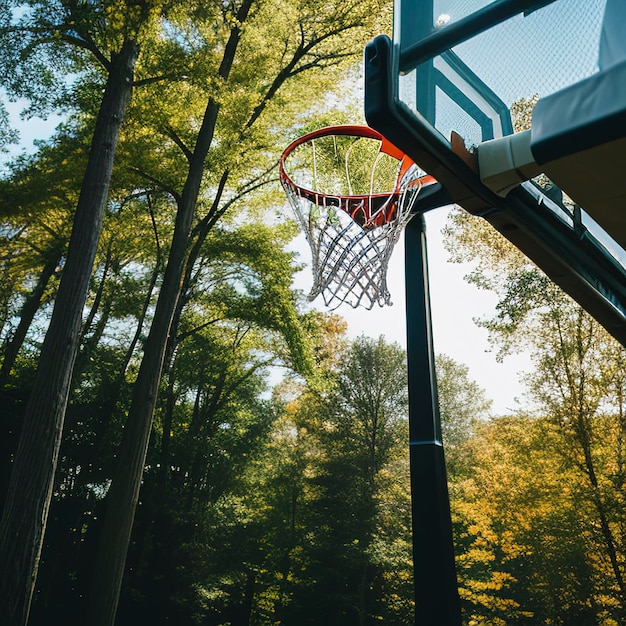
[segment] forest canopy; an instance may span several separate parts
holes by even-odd
[[[281,148],[306,131],[328,124],[360,123],[359,66],[364,43],[391,27],[389,2],[363,0],[329,3],[316,0],[0,0],[0,150],[18,140],[5,105],[23,104],[26,123],[38,116],[59,115],[63,123],[31,153],[7,157],[0,178],[0,599],[0,625],[77,624],[335,625],[414,624],[405,351],[384,337],[351,336],[339,314],[315,311],[292,284],[303,263],[291,245],[297,234],[276,177]],[[620,624],[626,621],[624,482],[626,478],[626,354],[594,321],[487,227],[458,211],[449,220],[445,236],[454,259],[481,261],[469,280],[499,297],[493,316],[482,321],[502,359],[519,348],[532,352],[535,368],[527,378],[528,409],[504,416],[494,416],[488,396],[471,378],[468,367],[441,353],[436,362],[463,618],[466,625],[531,624]]]

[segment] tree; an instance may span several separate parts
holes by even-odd
[[[398,439],[398,430],[406,419],[407,411],[406,382],[406,358],[404,352],[395,344],[388,345],[382,336],[375,341],[362,336],[353,341],[349,352],[338,371],[335,412],[339,434],[344,436],[341,445],[367,452],[368,480],[373,481]]]
[[[79,341],[83,348],[74,377],[79,396],[92,355],[119,355],[120,366],[109,405],[113,411],[135,346],[142,340],[142,327],[156,280],[158,263],[149,283],[130,349],[118,352],[97,347],[114,310],[115,298],[105,290],[115,276],[113,248],[101,247],[102,261],[93,284],[100,278],[84,328],[80,320],[102,221],[119,127],[133,86],[142,85],[142,98],[134,104],[122,130],[122,155],[130,166],[114,173],[129,197],[169,195],[169,207],[176,211],[172,240],[159,242],[168,259],[138,375],[118,465],[108,496],[113,512],[104,525],[101,558],[111,569],[96,567],[106,584],[94,583],[93,613],[100,619],[112,620],[147,450],[164,363],[174,364],[186,308],[192,309],[206,264],[209,235],[222,220],[230,237],[236,230],[224,215],[248,194],[270,180],[277,153],[276,136],[291,134],[296,116],[311,104],[299,91],[315,77],[318,93],[336,82],[335,70],[361,53],[364,29],[376,19],[378,3],[351,2],[335,7],[314,1],[295,6],[285,2],[197,3],[124,2],[84,3],[63,0],[56,3],[33,2],[29,10],[1,13],[7,27],[2,43],[6,61],[1,78],[12,93],[30,97],[34,111],[49,103],[54,107],[70,108],[64,75],[71,73],[81,79],[73,92],[79,105],[74,128],[91,125],[99,112],[105,118],[106,106],[97,104],[104,77],[124,93],[107,141],[106,164],[93,167],[102,175],[98,198],[90,204],[86,192],[79,197],[72,240],[63,272],[65,286],[58,290],[47,340],[41,352],[38,380],[53,384],[55,377],[46,375],[47,367],[58,377],[57,391],[35,384],[28,413],[39,417],[24,420],[25,439],[14,464],[13,483],[5,509],[5,523],[15,525],[19,516],[14,508],[24,468],[45,467],[31,509],[37,509],[31,533],[25,524],[18,524],[26,538],[9,546],[29,553],[24,559],[5,558],[5,563],[30,562],[26,583],[5,567],[7,585],[30,587],[44,528],[38,521],[46,517],[61,431]],[[256,299],[271,329],[284,337],[293,363],[305,369],[307,356],[293,297],[286,283],[291,271],[286,266],[275,286],[266,283]],[[86,203],[94,208],[88,238],[81,238]],[[42,403],[52,397],[52,417],[46,417],[36,400],[38,393]],[[121,191],[110,205],[113,213],[126,201]],[[52,335],[67,343],[65,352],[55,347]],[[96,418],[107,428],[107,411],[102,410]],[[251,317],[248,311],[239,310],[237,322]],[[11,47],[16,32],[24,48]],[[114,74],[126,61],[126,76]],[[15,600],[27,613],[28,600]],[[83,184],[90,179],[91,160]],[[59,334],[67,322],[68,333]],[[23,311],[24,328],[29,316]],[[101,386],[97,397],[106,396]]]
[[[494,235],[476,223],[457,214],[448,230],[453,239],[449,244],[458,256],[482,261],[469,279],[479,285],[496,291],[500,297],[494,317],[481,322],[490,330],[492,339],[500,348],[501,356],[522,346],[532,350],[536,370],[527,379],[530,395],[535,402],[544,426],[557,429],[561,438],[558,452],[575,471],[585,494],[580,502],[585,512],[582,522],[595,543],[595,549],[582,546],[588,568],[594,572],[594,586],[583,590],[588,596],[573,603],[592,605],[592,620],[606,613],[619,621],[624,620],[624,547],[621,540],[622,519],[620,506],[622,486],[622,457],[621,435],[623,418],[624,348],[615,343],[596,322],[557,288],[535,267],[510,247],[494,240]]]
[[[530,391],[541,408],[562,434],[565,444],[561,452],[578,470],[586,482],[588,503],[595,511],[598,530],[596,536],[600,548],[608,560],[608,574],[614,580],[605,591],[619,599],[620,607],[614,617],[622,621],[626,612],[626,589],[624,577],[624,548],[620,536],[624,521],[620,508],[616,506],[616,497],[624,487],[623,476],[614,476],[614,467],[622,464],[622,450],[612,442],[611,431],[622,429],[621,416],[624,412],[622,390],[612,384],[615,375],[623,380],[624,372],[618,373],[623,366],[624,352],[593,319],[566,297],[555,298],[547,311],[540,313],[536,339],[540,347],[535,356],[536,371],[529,377]],[[613,419],[607,420],[602,414],[609,411]],[[614,458],[610,459],[606,448],[611,451]],[[607,421],[615,423],[607,429]]]
[[[17,62],[5,64],[4,84],[20,95],[28,95],[36,101],[38,81],[28,82],[27,75],[43,70],[44,77],[49,77],[58,59],[72,59],[73,69],[84,69],[85,56],[66,52],[68,48],[90,53],[103,70],[106,83],[95,121],[90,150],[77,204],[67,256],[49,327],[42,348],[36,377],[25,416],[0,527],[0,550],[5,564],[0,575],[0,592],[7,602],[2,620],[14,624],[27,622],[50,501],[64,418],[81,327],[81,317],[100,234],[120,129],[131,95],[140,44],[148,24],[162,9],[157,4],[120,1],[112,3],[80,4],[74,2],[38,3],[17,18],[18,22],[7,29],[11,36],[19,35],[24,47],[14,50]],[[7,59],[13,57],[6,45],[6,30],[3,46]],[[62,93],[63,80],[54,83]],[[28,60],[24,63],[20,57],[21,53]],[[15,76],[9,72],[18,69]]]
[[[490,417],[491,401],[486,398],[484,390],[479,387],[477,383],[470,379],[468,367],[455,361],[446,355],[440,354],[435,357],[438,398],[442,429],[442,435],[446,453],[446,462],[448,473],[453,476],[467,465],[462,458],[463,450],[463,444],[474,435],[475,428],[484,420]]]
[[[247,150],[262,156],[268,146],[265,133],[257,135],[259,124],[267,133],[273,125],[272,110],[285,105],[281,92],[307,74],[333,68],[352,55],[355,47],[349,34],[367,24],[372,15],[367,5],[355,2],[332,7],[314,2],[297,7],[286,6],[282,3],[257,6],[252,0],[243,0],[239,6],[224,5],[220,16],[205,14],[201,5],[193,16],[198,22],[183,19],[179,25],[172,21],[175,43],[198,43],[205,59],[210,58],[204,79],[207,96],[201,118],[186,119],[177,129],[171,121],[161,124],[159,130],[188,162],[181,190],[165,181],[172,178],[166,174],[162,188],[172,194],[176,203],[176,222],[163,281],[137,379],[133,388],[133,397],[120,450],[118,466],[107,497],[108,503],[89,607],[94,623],[112,623],[124,568],[125,556],[138,497],[157,395],[169,336],[176,332],[178,304],[183,305],[185,264],[194,260],[194,243],[200,245],[231,204],[222,196],[233,172],[241,172],[241,153]],[[269,65],[268,81],[259,85],[257,72],[250,72],[250,58]],[[216,167],[207,199],[202,194],[206,165]],[[200,198],[209,200],[209,210],[192,230]],[[285,332],[297,322],[293,309],[283,326]],[[216,150],[213,145],[214,138],[221,130],[218,120],[225,130]],[[154,182],[162,179],[144,170],[141,175]],[[284,48],[269,45],[280,35]],[[181,90],[168,96],[179,100]],[[293,19],[300,27],[294,36]],[[256,172],[247,186],[260,177]],[[291,342],[291,350],[299,348],[297,342]],[[182,96],[194,98],[183,91]],[[189,28],[193,34],[188,40]]]
[[[179,397],[170,426],[172,433],[167,451],[153,446],[148,455],[149,468],[144,472],[141,505],[138,509],[129,556],[130,569],[124,586],[118,620],[132,622],[134,615],[141,615],[155,624],[174,619],[185,621],[195,616],[219,613],[224,620],[232,619],[253,601],[253,592],[240,579],[255,562],[256,528],[249,520],[255,513],[240,506],[244,493],[244,477],[266,443],[273,416],[267,400],[263,399],[265,358],[259,356],[268,338],[263,330],[246,323],[233,324],[226,319],[199,331],[181,345],[176,361],[177,378],[174,392]],[[202,593],[230,575],[227,593],[233,598],[219,607],[207,600]],[[162,464],[167,462],[167,481],[163,483]],[[209,351],[214,357],[207,362],[205,356]]]
[[[298,424],[310,431],[318,443],[307,485],[311,497],[307,515],[311,529],[304,549],[307,563],[303,583],[294,592],[286,615],[313,624],[325,619],[338,624],[367,624],[385,614],[394,623],[403,623],[410,618],[410,603],[385,601],[386,590],[405,591],[411,580],[404,569],[393,575],[388,559],[405,568],[410,560],[410,549],[407,542],[410,507],[404,491],[404,506],[391,507],[386,491],[400,490],[398,483],[408,486],[406,450],[407,406],[405,355],[398,345],[386,343],[382,337],[377,340],[361,337],[353,341],[337,365],[333,383],[313,394],[304,396],[298,412]]]
[[[526,415],[498,417],[478,424],[474,437],[464,443],[465,455],[470,469],[461,480],[453,481],[453,514],[457,540],[459,581],[465,619],[476,624],[597,624],[599,615],[591,556],[596,548],[590,540],[589,522],[575,469],[557,450],[565,443],[547,420]]]
[[[78,198],[81,174],[85,166],[89,138],[59,134],[55,145],[43,146],[36,156],[21,158],[11,164],[10,173],[2,183],[0,194],[3,218],[3,267],[8,289],[4,307],[7,312],[6,338],[0,375],[0,389],[6,385],[20,349],[39,310],[45,301],[52,302],[57,289],[53,278],[58,276],[63,265],[74,211]]]

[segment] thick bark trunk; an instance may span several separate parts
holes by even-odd
[[[208,103],[190,162],[188,174],[179,203],[172,242],[162,285],[149,335],[145,344],[144,353],[134,388],[126,426],[118,455],[118,462],[107,497],[107,506],[91,588],[90,599],[86,608],[85,623],[91,626],[113,626],[118,605],[127,552],[141,484],[168,338],[181,289],[184,265],[197,201],[201,186],[204,166],[213,138],[219,107],[218,102],[211,97]],[[236,26],[232,30],[219,71],[221,77],[227,80],[242,31]],[[236,15],[238,24],[244,24],[253,0],[245,0]]]
[[[0,529],[0,596],[4,603],[1,621],[12,626],[26,624],[28,617],[51,496],[66,407],[81,328],[81,318],[102,225],[120,127],[132,90],[133,71],[139,50],[134,42],[126,42],[119,54],[113,58],[101,106],[96,123],[88,162],[77,207],[65,266],[49,328],[42,347],[37,374],[25,416]]]

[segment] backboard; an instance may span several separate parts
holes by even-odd
[[[624,12],[626,3],[621,0],[395,0],[393,41],[381,36],[366,47],[366,117],[369,123],[437,179],[450,200],[485,218],[605,326],[616,338],[626,345],[626,178],[620,172],[626,159],[626,86],[626,66],[626,27],[626,15],[611,16],[611,11]],[[511,153],[514,162],[508,168],[499,163]],[[524,154],[519,168],[516,151]]]

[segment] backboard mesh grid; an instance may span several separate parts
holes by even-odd
[[[465,92],[468,83],[477,82],[486,85],[500,102],[504,112],[522,98],[529,99],[536,95],[545,97],[596,72],[600,30],[606,0],[559,0],[525,15],[518,15],[455,47],[450,51],[458,60],[453,69],[444,70],[449,63],[449,52],[434,59],[436,100],[434,125],[447,139],[452,129],[460,133],[470,145],[487,139],[511,132],[511,129],[497,127],[492,130],[477,127],[476,121],[462,111],[448,93],[455,85]],[[433,0],[433,31],[442,28],[469,15],[490,4],[489,0]],[[419,68],[400,78],[400,99],[413,110],[422,112],[423,106],[416,102],[416,92],[412,87],[420,78],[415,77],[426,68]],[[412,41],[402,42],[400,31],[393,34],[402,51]],[[406,0],[397,0],[396,10],[402,10],[402,6],[412,4]],[[453,85],[442,83],[441,75],[445,75]]]
[[[476,35],[398,78],[399,99],[412,110],[426,117],[445,139],[449,140],[453,130],[461,135],[470,149],[484,141],[530,128],[533,108],[537,100],[578,82],[598,72],[599,43],[606,0],[557,0],[526,14],[519,14]],[[418,0],[396,0],[395,10],[405,15],[417,16],[413,23],[419,27],[407,28],[400,18],[393,35],[400,54],[418,39],[467,17],[493,4],[493,0],[433,0],[432,4]],[[625,252],[582,211],[582,222],[614,258],[625,265]],[[563,221],[573,227],[569,205],[546,198],[543,204]],[[553,185],[543,175],[537,182],[545,190]],[[434,102],[425,102],[423,93],[429,93]],[[429,88],[420,92],[419,85],[431,84]]]

